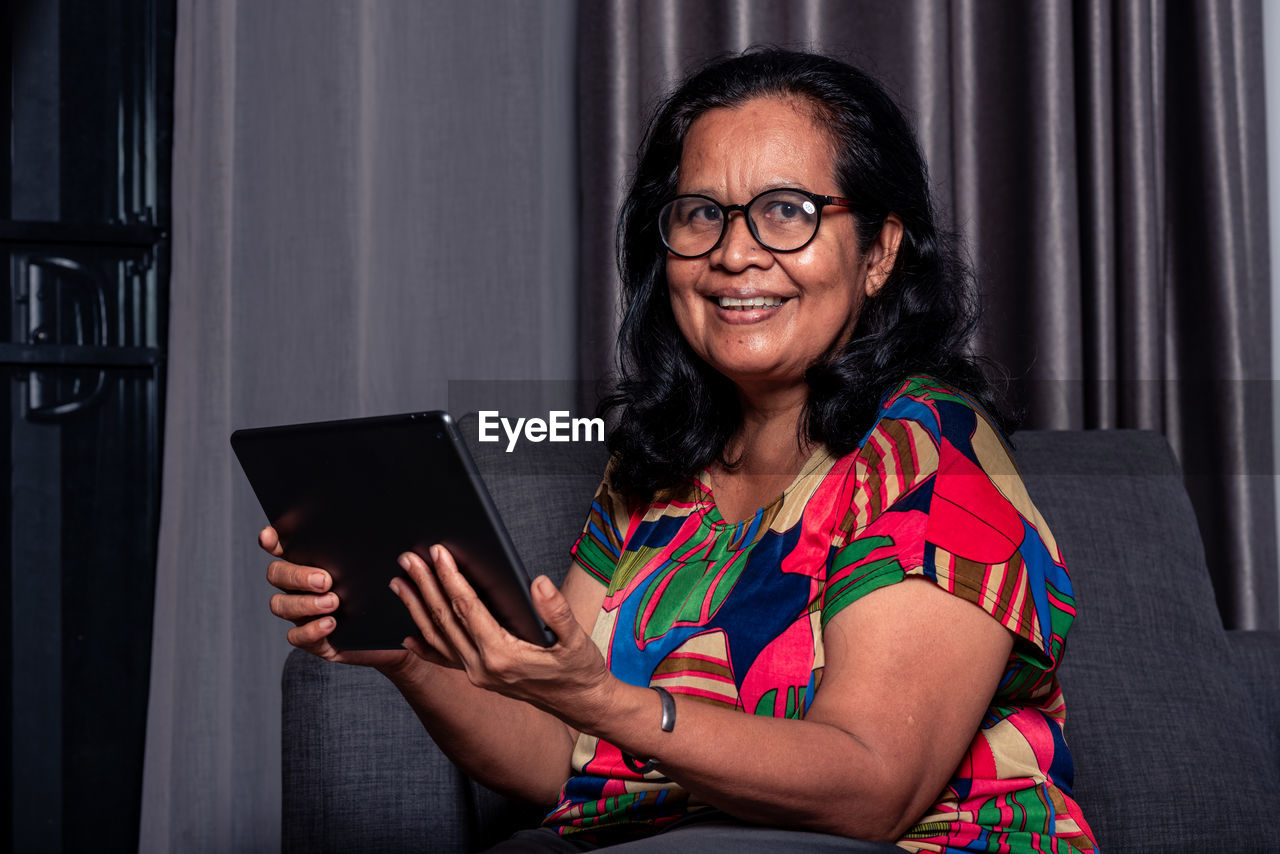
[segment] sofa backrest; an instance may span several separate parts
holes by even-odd
[[[531,576],[544,572],[558,583],[569,567],[569,549],[582,529],[607,460],[607,452],[602,443],[541,443],[521,442],[508,454],[505,442],[479,442],[475,415],[468,415],[459,420],[459,430],[466,441],[506,526]]]
[[[1273,780],[1275,756],[1232,659],[1213,594],[1197,524],[1177,463],[1162,435],[1137,431],[1026,432],[1015,435],[1016,456],[1028,489],[1062,549],[1075,590],[1079,616],[1068,637],[1061,675],[1067,706],[1066,738],[1076,763],[1076,796],[1104,851],[1266,851],[1275,846],[1265,818],[1280,805]]]

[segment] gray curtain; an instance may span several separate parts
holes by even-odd
[[[879,77],[912,114],[932,170],[939,210],[967,240],[984,294],[987,324],[979,348],[1009,371],[1011,399],[1028,413],[1024,426],[1040,428],[1139,428],[1163,431],[1180,455],[1202,530],[1220,611],[1229,628],[1280,626],[1275,540],[1261,7],[1257,0],[1207,0],[1166,5],[1156,0],[1000,3],[971,0],[808,0],[786,3],[746,0],[707,2],[604,0],[581,5],[579,26],[583,219],[583,371],[605,372],[617,316],[611,228],[646,115],[660,93],[687,70],[713,56],[760,43],[815,48],[848,59]],[[1153,596],[1160,590],[1159,567],[1152,566]]]
[[[576,175],[573,72],[574,4],[560,3],[307,0],[180,0],[178,13],[172,297],[163,497],[141,843],[143,851],[277,851],[280,844],[280,678],[287,626],[267,613],[266,561],[253,542],[263,516],[230,453],[228,435],[240,427],[437,408],[469,408],[491,380],[573,380],[576,375]]]

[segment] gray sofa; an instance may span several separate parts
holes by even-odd
[[[1076,762],[1075,793],[1105,852],[1280,852],[1280,764],[1280,632],[1225,632],[1217,613],[1196,523],[1171,451],[1162,436],[1139,432],[1030,432],[1015,436],[1016,456],[1030,491],[1063,549],[1075,585],[1080,615],[1070,635],[1061,676],[1069,710],[1065,733]],[[474,851],[539,818],[539,810],[500,798],[465,779],[441,756],[397,692],[376,671],[331,665],[296,651],[288,658],[283,681],[283,846],[285,851]],[[530,569],[560,575],[568,565],[567,548],[581,526],[605,459],[599,445],[528,445],[510,456],[494,445],[475,446],[478,464]]]

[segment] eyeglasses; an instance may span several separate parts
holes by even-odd
[[[829,205],[849,207],[854,203],[845,198],[817,194],[794,188],[782,188],[764,191],[744,205],[724,205],[706,195],[690,194],[678,196],[664,206],[659,215],[659,229],[663,243],[674,255],[684,258],[695,258],[708,254],[720,244],[727,230],[730,213],[741,210],[754,239],[767,249],[777,252],[793,252],[804,248],[815,236],[820,224],[822,209]]]

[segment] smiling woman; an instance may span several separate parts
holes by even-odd
[[[707,355],[730,344],[751,371],[772,361],[777,373],[805,376],[799,433],[842,454],[855,449],[891,386],[916,372],[968,392],[998,422],[1002,413],[968,347],[978,313],[971,275],[935,222],[926,166],[903,114],[875,81],[849,66],[769,68],[771,60],[787,54],[759,52],[741,64],[711,65],[669,98],[651,125],[632,189],[622,212],[619,266],[623,273],[625,312],[619,343],[623,379],[610,405],[628,412],[610,441],[619,458],[614,476],[620,485],[642,491],[668,487],[718,460],[735,461],[742,402],[730,376],[708,366]],[[793,188],[813,197],[809,240],[772,248],[761,237],[757,193]],[[694,245],[674,233],[671,215],[690,195],[706,199],[688,213],[715,220],[716,238]],[[777,321],[760,309],[735,309],[733,301],[749,297],[777,303]],[[715,404],[687,407],[690,398]]]
[[[533,582],[533,603],[559,641],[546,649],[518,640],[500,628],[441,547],[401,559],[411,583],[392,583],[421,633],[398,651],[345,652],[330,644],[337,601],[325,572],[276,559],[269,568],[275,614],[294,621],[290,642],[328,659],[377,666],[395,683],[448,757],[485,785],[550,806],[542,827],[521,832],[495,851],[846,851],[1093,851],[1092,834],[1071,797],[1071,759],[1061,732],[1065,708],[1056,673],[1075,610],[1071,584],[1055,542],[1015,473],[981,372],[965,349],[974,318],[970,278],[935,230],[924,163],[898,109],[870,77],[824,56],[769,50],[724,60],[691,77],[664,103],[650,130],[622,216],[620,257],[626,311],[610,460],[561,589],[542,576]],[[279,558],[278,538],[267,528],[260,543]]]

